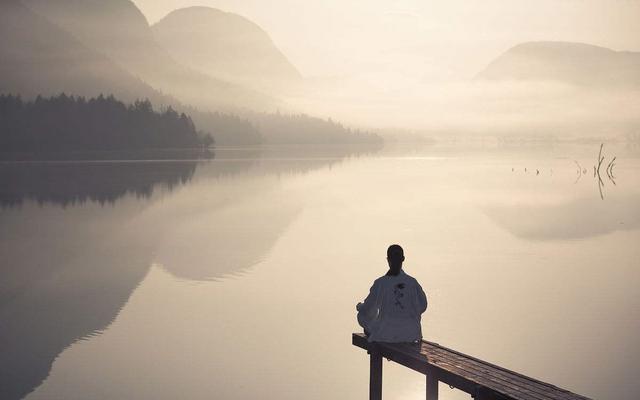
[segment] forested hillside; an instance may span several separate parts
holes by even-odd
[[[151,101],[146,100],[127,105],[111,96],[107,97],[101,96],[89,99],[63,95],[48,98],[38,97],[33,101],[23,101],[20,97],[9,95],[0,95],[0,149],[5,152],[103,151],[162,148],[192,148],[213,145],[213,138],[207,134],[199,134],[190,117],[183,113],[178,113],[170,107],[161,112],[154,111]]]

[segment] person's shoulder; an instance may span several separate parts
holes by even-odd
[[[385,287],[392,283],[396,277],[392,276],[389,276],[385,274],[379,277],[374,281],[373,286],[384,287]]]
[[[382,275],[384,276],[381,276],[374,280],[374,285],[379,284],[388,278],[386,275]]]
[[[417,278],[416,280],[413,276],[412,276],[404,272],[404,276],[406,280],[411,281],[413,283],[418,284]]]

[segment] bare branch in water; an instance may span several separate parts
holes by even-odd
[[[602,189],[603,183],[601,179],[600,178],[598,183],[599,193],[602,200],[604,200],[603,192]]]
[[[601,199],[604,199],[603,192],[604,182],[602,179],[600,171],[603,162],[605,158],[602,154],[603,150],[604,143],[602,143],[599,150],[597,167],[594,164],[594,178],[597,177],[598,181],[598,186]],[[610,181],[616,186],[615,178],[613,175],[613,168],[616,164],[615,163],[616,157],[614,156],[611,161],[607,165],[605,171]]]
[[[600,147],[598,158],[597,173],[599,177],[600,173],[600,169],[601,165],[604,160],[604,157],[602,156],[603,144],[604,146],[603,142]]]

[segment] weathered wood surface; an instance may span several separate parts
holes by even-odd
[[[478,399],[548,400],[590,400],[585,397],[555,386],[461,353],[428,341],[423,341],[419,344],[412,344],[368,343],[364,334],[354,333],[351,339],[354,345],[367,350],[374,350],[382,356],[423,374],[434,377],[439,381],[464,391]]]

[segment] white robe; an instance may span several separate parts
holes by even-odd
[[[402,271],[396,276],[383,276],[375,280],[369,294],[363,303],[359,303],[356,307],[358,314],[358,323],[369,333],[368,342],[414,342],[422,339],[421,322],[421,314],[427,309],[427,297],[417,280]]]

